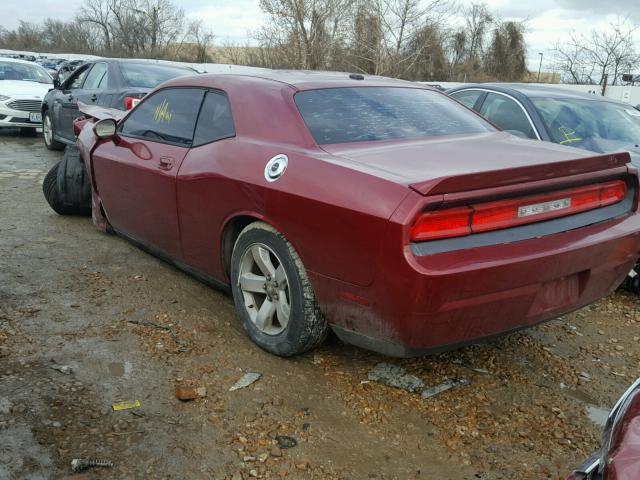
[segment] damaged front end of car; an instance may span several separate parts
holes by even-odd
[[[640,377],[627,390],[619,399],[609,414],[603,433],[602,448],[574,470],[567,480],[631,480],[640,478]]]

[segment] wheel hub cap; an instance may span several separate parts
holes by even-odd
[[[239,270],[238,284],[243,296],[244,306],[251,320],[258,330],[269,335],[276,335],[285,330],[288,324],[290,315],[290,295],[288,278],[280,260],[271,248],[263,244],[253,244],[247,248],[242,257]]]

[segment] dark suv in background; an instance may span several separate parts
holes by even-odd
[[[198,74],[195,70],[187,67],[160,64],[149,61],[140,61],[109,59],[99,59],[79,65],[70,76],[61,82],[54,79],[54,88],[48,92],[42,104],[43,136],[46,147],[51,150],[60,150],[74,142],[73,121],[82,114],[78,109],[77,102],[125,110],[132,109],[144,95],[161,83],[175,77]]]

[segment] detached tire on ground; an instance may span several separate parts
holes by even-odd
[[[63,159],[57,164],[53,166],[46,176],[43,183],[43,193],[48,203],[55,212],[61,215],[72,215],[91,216],[91,191],[84,164],[81,159],[77,147],[69,146],[65,150]]]
[[[305,269],[296,251],[283,235],[264,222],[255,222],[245,227],[240,234],[234,246],[231,262],[231,286],[235,305],[243,327],[252,341],[265,350],[280,356],[293,356],[311,349],[320,344],[326,337],[328,329],[326,322],[321,313]]]

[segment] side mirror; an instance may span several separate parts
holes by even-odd
[[[117,126],[116,121],[111,118],[107,118],[99,121],[94,125],[93,129],[96,136],[101,139],[106,139],[111,138],[116,135]]]

